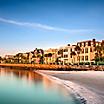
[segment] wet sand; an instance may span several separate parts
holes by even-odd
[[[51,76],[57,79],[57,78],[63,81],[66,86],[68,86],[78,94],[79,94],[84,97],[87,101],[87,104],[104,104],[104,72],[102,71],[69,71],[71,72],[67,71],[47,71],[41,70],[38,72],[45,74],[49,76]]]

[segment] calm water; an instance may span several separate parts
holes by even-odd
[[[17,70],[10,69],[4,68],[0,68],[0,104],[80,104],[66,89],[61,86],[57,85],[57,84],[52,82],[48,79],[40,75],[29,71]]]

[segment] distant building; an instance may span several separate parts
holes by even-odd
[[[32,60],[34,52],[30,51],[32,52],[28,52],[29,58],[28,56],[29,62],[30,63],[32,63]]]
[[[5,56],[1,62],[2,63],[11,63],[15,60],[13,60],[14,56],[12,55],[5,55]]]
[[[97,41],[94,39],[91,40],[87,40],[78,42],[77,43],[76,45],[71,45],[69,44],[65,46],[63,46],[58,49],[54,49],[50,48],[46,50],[38,49],[37,48],[33,51],[25,53],[19,53],[13,56],[14,55],[5,55],[5,56],[0,62],[5,63],[25,63],[42,64],[59,64],[64,65],[83,63],[91,63],[95,62],[95,59],[99,59],[101,58],[101,60],[100,60],[101,62],[104,56],[104,40],[100,41]],[[99,49],[99,53],[97,49],[97,47]],[[100,55],[97,54],[101,53],[100,54]],[[79,47],[79,52],[78,50]]]
[[[44,50],[44,63],[47,64],[55,64],[56,63],[57,55],[57,49],[53,49],[51,48],[47,50]]]
[[[5,55],[4,59],[5,58],[6,59],[15,57],[12,55]]]
[[[101,46],[101,42],[97,41],[94,39],[92,40],[82,41],[77,43],[77,44],[81,49],[81,51],[79,55],[80,59],[80,62],[91,62],[89,63],[94,62],[96,50],[95,52],[95,49],[96,46]]]
[[[61,47],[58,49],[58,63],[63,65],[68,64],[75,62],[76,62],[76,59],[75,56],[73,61],[73,56],[70,54],[75,51],[75,49],[76,45],[71,45],[67,44],[69,45]]]

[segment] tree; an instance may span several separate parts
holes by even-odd
[[[52,63],[51,62],[52,53],[48,53],[48,57],[50,58],[50,62],[48,63]]]
[[[57,57],[55,62],[58,66],[59,63],[57,62],[59,62],[59,58]]]
[[[0,64],[2,60],[2,59],[1,55],[0,58]]]
[[[44,63],[44,51],[41,49],[37,49],[37,47],[34,51],[34,55],[36,59],[37,63],[42,64]]]
[[[62,55],[60,56],[63,57],[63,49],[61,49],[58,51],[58,55]]]
[[[80,59],[79,56],[81,49],[78,45],[75,47],[75,51],[77,52],[78,56],[78,65],[80,63]]]
[[[76,62],[75,61],[75,57],[73,57],[77,54],[73,51],[69,54],[72,56],[72,63]]]

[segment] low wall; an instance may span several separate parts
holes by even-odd
[[[65,65],[54,65],[40,64],[0,64],[1,67],[5,67],[16,68],[32,69],[36,69],[49,70],[60,70],[73,71],[71,70],[78,71],[84,71],[91,70],[100,71],[104,71],[104,66],[86,66],[82,65],[78,66],[73,66],[69,65],[71,66]]]
[[[66,66],[65,64],[65,66],[59,65],[53,65],[39,64],[0,64],[1,67],[5,67],[16,68],[14,67],[19,68],[32,69],[38,69],[51,70],[65,70],[70,69],[70,66]]]

